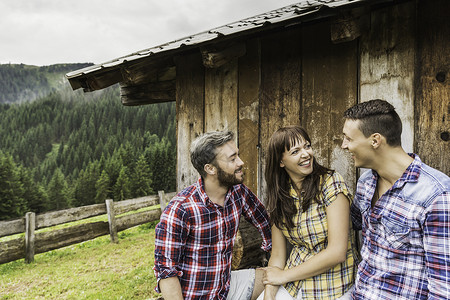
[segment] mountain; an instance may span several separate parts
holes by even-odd
[[[64,76],[68,72],[85,67],[89,64],[64,64],[41,67],[9,64],[0,66],[0,220],[22,217],[26,212],[32,211],[37,213],[104,202],[105,198],[117,201],[149,195],[161,190],[170,192],[175,190],[176,176],[176,111],[175,102],[130,107],[121,105],[119,85],[115,85],[99,91],[84,94],[82,90],[73,91]]]
[[[94,65],[91,63],[79,63],[75,64],[58,64],[41,67],[22,64],[0,64],[0,103],[16,103],[29,102],[45,96],[56,90],[59,90],[68,85],[65,74],[71,71]]]

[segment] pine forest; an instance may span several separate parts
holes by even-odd
[[[129,107],[121,105],[119,89],[117,85],[104,90],[91,93],[71,90],[63,76],[65,72],[84,66],[80,64],[31,68],[23,65],[0,65],[0,77],[3,81],[0,89],[0,221],[21,217],[27,212],[32,211],[37,213],[104,202],[105,199],[123,200],[157,193],[158,190],[175,191],[176,171],[176,154],[175,103],[166,103]]]

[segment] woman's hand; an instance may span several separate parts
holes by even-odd
[[[279,287],[278,286],[266,285],[265,288],[264,295],[264,299],[262,300],[276,300],[276,295]]]
[[[264,272],[263,277],[263,284],[265,285],[269,284],[270,285],[279,286],[284,284],[288,281],[285,281],[285,274],[284,270],[277,267],[273,267],[270,266],[263,268]]]

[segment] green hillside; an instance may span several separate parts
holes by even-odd
[[[71,90],[66,80],[59,83],[59,77],[70,71],[86,65],[58,65],[42,67],[33,67],[22,65],[1,65],[2,75],[9,74],[9,80],[0,80],[9,82],[9,88],[0,91],[0,97],[11,100],[0,104],[0,221],[23,216],[26,211],[40,212],[104,202],[105,199],[123,200],[155,193],[159,190],[175,191],[176,136],[175,121],[175,103],[165,103],[134,107],[121,106],[118,85],[92,93]],[[7,98],[24,88],[17,88],[26,84],[35,97]]]
[[[36,255],[34,263],[26,264],[23,259],[0,265],[0,299],[22,300],[27,299],[63,299],[72,300],[85,299],[100,300],[123,299],[144,300],[157,299],[158,295],[154,290],[156,279],[153,273],[152,267],[154,263],[154,229],[155,223],[153,222],[126,230],[119,233],[119,244],[111,243],[109,236],[104,236],[82,243]]]
[[[64,76],[67,73],[74,70],[79,69],[92,65],[89,63],[81,63],[79,64],[59,64],[41,67],[19,64],[0,64],[0,103],[13,103],[31,101],[35,100],[41,97],[45,96],[51,92],[62,89],[66,85],[68,84]]]

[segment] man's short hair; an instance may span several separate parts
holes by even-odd
[[[378,133],[384,136],[388,145],[395,147],[396,146],[401,146],[402,123],[400,118],[395,109],[391,104],[384,100],[374,99],[366,102],[362,102],[348,109],[344,113],[344,118],[354,120],[360,120],[359,127],[360,131],[367,137],[374,133]]]
[[[214,164],[215,160],[217,154],[216,149],[221,146],[234,139],[234,135],[232,131],[217,131],[215,132],[208,132],[203,134],[198,137],[192,142],[190,150],[191,162],[194,167],[199,173],[202,177],[206,177],[206,172],[204,169],[205,164]]]

